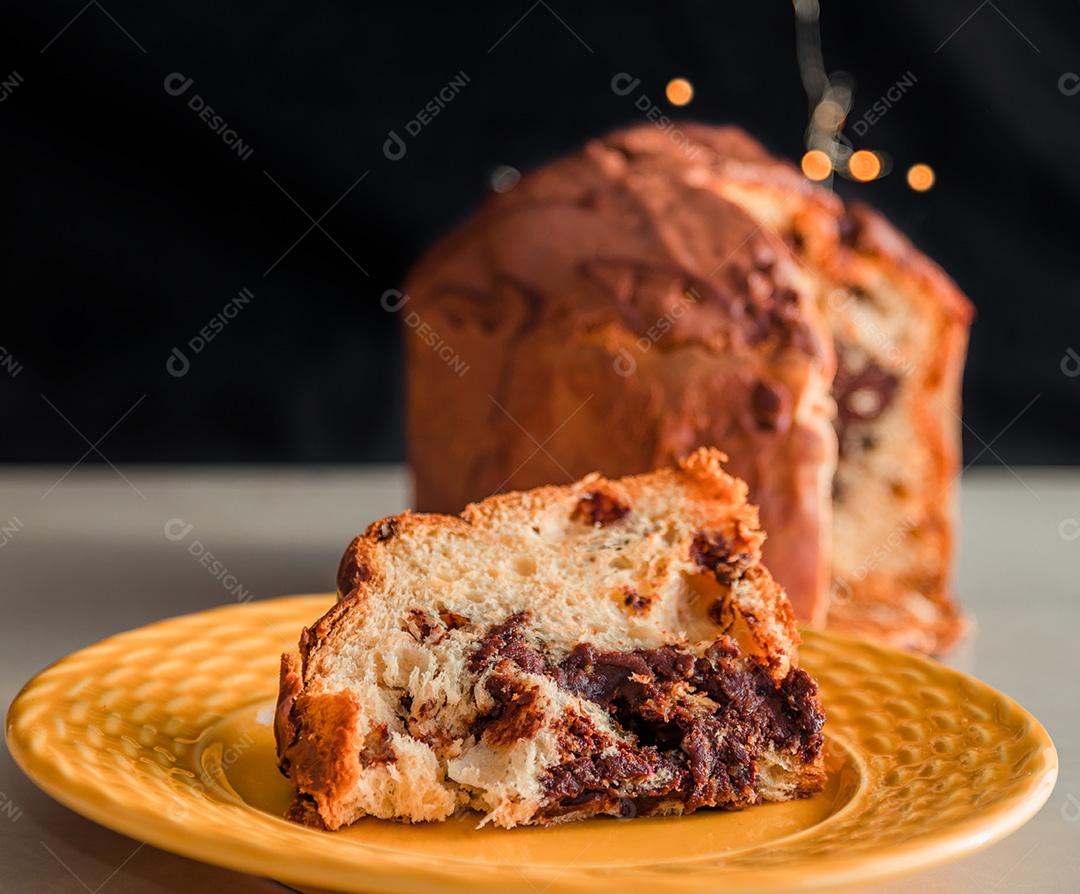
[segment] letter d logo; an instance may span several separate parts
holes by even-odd
[[[626,348],[620,347],[616,356],[613,362],[613,367],[617,375],[624,377],[628,377],[634,374],[637,368],[637,363],[635,359]]]
[[[640,79],[634,77],[628,73],[623,72],[615,75],[611,81],[611,88],[614,93],[619,96],[625,96],[635,90],[640,83]]]
[[[167,539],[174,542],[184,539],[187,535],[193,529],[193,525],[179,518],[171,518],[164,526],[164,532]]]
[[[380,299],[380,303],[384,310],[391,313],[395,312],[405,305],[410,300],[410,296],[396,289],[388,289],[382,295]]]
[[[1066,801],[1061,808],[1061,817],[1070,823],[1080,821],[1080,800],[1074,794],[1070,793],[1066,795]]]
[[[1060,368],[1063,374],[1071,378],[1075,378],[1080,376],[1080,354],[1070,346],[1066,351],[1060,363]]]
[[[178,72],[173,72],[165,77],[163,84],[166,93],[172,96],[179,96],[186,92],[192,84],[193,80]]]
[[[396,131],[391,130],[388,137],[383,146],[383,153],[389,160],[394,161],[399,160],[405,156],[407,149],[406,145]]]
[[[165,366],[168,373],[175,378],[180,378],[186,375],[190,369],[190,362],[184,353],[179,348],[175,347],[166,362]]]

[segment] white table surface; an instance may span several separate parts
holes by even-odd
[[[3,608],[0,650],[0,698],[6,707],[27,678],[62,655],[116,632],[169,616],[221,605],[236,598],[188,552],[187,544],[196,537],[254,598],[329,590],[343,544],[370,521],[405,506],[408,482],[400,468],[299,469],[235,467],[192,470],[129,466],[120,475],[108,467],[77,470],[56,485],[65,468],[0,468],[0,598]],[[977,635],[950,661],[1016,698],[1046,724],[1058,748],[1061,766],[1057,788],[1039,816],[1008,839],[963,861],[873,889],[884,892],[1080,892],[1080,471],[997,468],[977,468],[964,477],[959,591],[978,621]],[[107,831],[53,802],[22,775],[5,749],[0,759],[0,892],[211,892],[255,894],[284,890],[277,883],[196,863]],[[163,531],[171,518],[194,525],[184,542],[170,541]]]

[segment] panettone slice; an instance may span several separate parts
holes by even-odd
[[[375,523],[349,546],[339,572],[340,602],[301,636],[300,655],[284,655],[276,726],[281,766],[297,788],[290,817],[332,830],[367,816],[415,822],[444,820],[460,808],[475,808],[496,825],[547,824],[606,814],[621,816],[688,813],[704,807],[738,808],[808,795],[824,786],[821,705],[815,682],[797,664],[797,635],[788,599],[760,562],[763,536],[743,483],[723,472],[718,451],[701,449],[674,468],[615,481],[591,475],[571,485],[501,495],[470,506],[459,516],[403,514]]]

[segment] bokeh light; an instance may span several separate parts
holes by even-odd
[[[817,129],[832,132],[838,131],[842,125],[846,115],[846,110],[836,101],[832,99],[825,99],[816,106],[813,113],[813,124]]]
[[[932,188],[936,178],[934,170],[928,165],[923,163],[919,163],[910,167],[907,173],[907,181],[909,186],[915,191],[924,192]]]
[[[667,98],[670,103],[676,106],[685,106],[692,100],[694,91],[691,83],[687,80],[683,78],[674,78],[668,82],[665,92]]]
[[[864,182],[871,181],[879,177],[882,172],[882,162],[876,153],[868,150],[858,150],[852,154],[848,161],[848,173],[856,180]]]
[[[822,150],[814,149],[805,153],[801,161],[801,168],[805,176],[814,181],[821,181],[827,179],[832,172],[832,163],[828,155]]]

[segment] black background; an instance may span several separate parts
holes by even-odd
[[[643,120],[630,99],[612,93],[611,78],[621,71],[641,78],[640,90],[677,117],[742,124],[778,153],[799,158],[808,107],[796,64],[793,14],[790,3],[510,3],[490,6],[338,3],[147,4],[66,2],[7,4],[0,36],[0,79],[19,78],[0,104],[4,176],[1,344],[19,374],[0,373],[1,460],[72,462],[88,448],[78,430],[113,461],[388,461],[403,458],[399,321],[378,303],[424,247],[476,205],[498,165],[527,169],[610,128]],[[965,384],[966,458],[978,462],[1067,463],[1080,459],[1080,379],[1062,372],[1069,349],[1080,351],[1079,269],[1075,261],[1080,191],[1080,95],[1059,88],[1061,76],[1080,71],[1080,10],[1075,3],[1026,4],[1016,0],[871,4],[824,1],[821,24],[826,64],[856,79],[853,122],[909,70],[918,82],[857,144],[889,153],[893,172],[874,184],[838,186],[879,206],[962,285],[978,308]],[[165,361],[246,286],[256,296],[178,379],[167,374]],[[413,139],[401,161],[387,160],[382,144],[460,71],[470,83]],[[246,161],[228,148],[185,103],[198,92],[253,150]],[[689,77],[697,90],[692,104],[678,111],[664,101],[664,84],[673,76]],[[905,185],[903,173],[915,161],[932,164],[939,179],[931,193],[917,194]],[[162,82],[175,71],[194,81],[187,95],[170,96]],[[268,274],[263,274],[312,223],[332,209]]]

